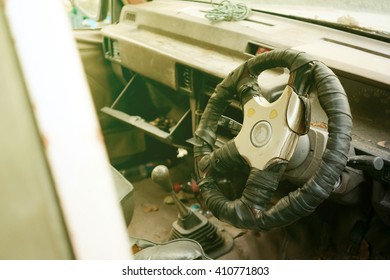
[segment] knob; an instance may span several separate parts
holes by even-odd
[[[172,192],[173,191],[173,187],[170,176],[169,171],[167,167],[163,165],[157,165],[153,170],[151,176],[152,180],[159,185],[166,191],[168,192]]]
[[[159,165],[154,168],[152,172],[151,177],[153,181],[161,186],[166,191],[171,193],[173,199],[178,209],[180,218],[181,217],[186,217],[190,215],[191,214],[189,209],[178,199],[174,191],[170,176],[169,171],[167,167],[163,165]]]

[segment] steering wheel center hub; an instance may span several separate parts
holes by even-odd
[[[303,126],[304,116],[304,107],[298,96],[290,86],[286,86],[281,96],[275,101],[271,103],[259,94],[249,98],[243,106],[244,116],[245,116],[241,130],[234,140],[236,146],[239,153],[251,167],[263,170],[276,161],[280,160],[284,161],[290,159],[297,143],[299,136],[297,132],[299,127]]]
[[[270,123],[266,121],[261,121],[257,123],[256,123],[252,129],[250,136],[251,141],[254,146],[257,147],[262,147],[266,145],[270,140],[272,135],[272,127]]]

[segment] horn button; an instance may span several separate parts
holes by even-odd
[[[293,153],[298,140],[304,117],[304,106],[297,95],[290,86],[287,85],[282,95],[275,102],[270,103],[261,95],[254,96],[247,102],[243,105],[244,117],[243,127],[234,140],[237,148],[241,156],[247,161],[250,166],[263,170],[276,161],[281,160],[289,160]]]

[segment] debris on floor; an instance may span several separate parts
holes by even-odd
[[[146,204],[141,205],[143,206],[143,211],[146,213],[155,212],[159,210],[159,207],[157,205],[145,203]]]

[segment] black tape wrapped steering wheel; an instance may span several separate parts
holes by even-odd
[[[250,59],[230,73],[216,88],[214,93],[210,98],[195,133],[196,143],[193,154],[198,161],[198,169],[201,175],[199,182],[200,191],[206,205],[216,217],[237,227],[258,230],[268,230],[272,228],[284,226],[312,213],[332,192],[346,164],[351,141],[352,121],[348,99],[342,86],[336,75],[324,64],[311,58],[307,54],[291,50],[274,50]],[[279,181],[294,150],[300,135],[306,134],[310,127],[310,102],[308,98],[309,90],[312,86],[316,87],[319,101],[328,118],[328,139],[319,168],[315,173],[303,186],[283,197],[275,204],[268,209],[271,198],[278,186]],[[244,117],[242,128],[238,135],[220,148],[213,150],[219,120],[229,103],[237,96],[241,99]],[[261,72],[276,67],[284,67],[290,69],[290,77],[284,92],[276,101],[269,103],[261,94],[257,79]],[[241,197],[234,200],[227,199],[217,185],[215,175],[226,173],[240,165],[249,165],[250,172]]]

